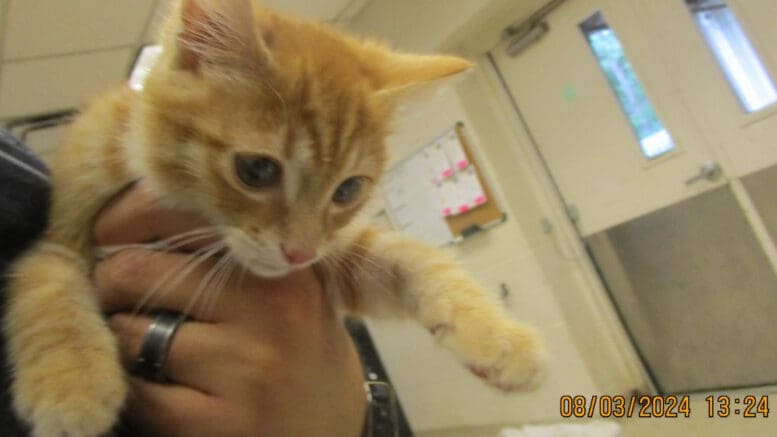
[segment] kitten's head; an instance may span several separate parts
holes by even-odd
[[[225,238],[231,252],[257,275],[280,276],[323,257],[337,231],[351,221],[381,177],[386,159],[384,139],[388,133],[390,116],[397,104],[429,87],[434,82],[467,69],[472,64],[459,58],[440,56],[417,56],[393,52],[376,44],[345,36],[323,25],[279,14],[261,7],[250,0],[179,0],[163,34],[164,53],[145,81],[141,107],[135,122],[136,141],[140,147],[140,166],[150,185],[181,205],[201,211],[226,229]]]

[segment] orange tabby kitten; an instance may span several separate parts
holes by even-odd
[[[232,257],[259,276],[278,276],[315,264],[332,296],[350,313],[377,314],[389,310],[414,317],[444,346],[489,383],[506,390],[528,387],[538,379],[546,353],[535,331],[512,320],[491,295],[441,251],[353,220],[382,175],[386,158],[384,142],[393,108],[435,81],[468,69],[472,64],[456,57],[406,55],[343,35],[323,25],[275,13],[246,0],[180,0],[163,32],[164,52],[139,93],[125,87],[96,100],[73,127],[68,140],[52,163],[53,196],[50,222],[43,238],[13,266],[4,328],[14,369],[13,393],[15,409],[37,436],[99,436],[110,429],[127,396],[127,386],[118,356],[116,341],[103,320],[89,277],[95,257],[89,234],[96,215],[110,198],[139,178],[169,207],[195,211],[212,220]]]

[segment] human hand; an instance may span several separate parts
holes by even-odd
[[[125,416],[128,421],[150,433],[167,436],[357,436],[361,430],[366,403],[359,360],[354,345],[311,270],[300,271],[279,280],[261,279],[241,271],[224,280],[217,298],[208,300],[219,287],[209,284],[199,302],[192,302],[194,293],[217,265],[218,259],[206,259],[178,282],[172,278],[148,302],[141,315],[133,315],[133,310],[167,273],[184,265],[192,255],[179,252],[157,252],[135,248],[122,251],[96,264],[94,276],[102,305],[119,340],[123,363],[129,369],[133,368],[151,319],[147,315],[149,311],[164,309],[188,313],[192,318],[181,326],[172,341],[164,372],[169,381],[163,384],[134,376],[130,378],[132,389]],[[148,193],[137,186],[124,194],[102,213],[95,226],[96,245],[132,244],[169,237],[195,228],[204,223],[192,215],[164,211],[157,207]]]

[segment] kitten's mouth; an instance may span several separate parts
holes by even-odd
[[[252,273],[260,277],[271,278],[283,277],[295,271],[309,267],[318,260],[321,256],[313,256],[303,262],[289,258],[279,244],[273,251],[273,244],[269,247],[260,245],[240,232],[230,232],[225,234],[224,240],[229,252],[236,261]]]
[[[314,264],[316,260],[312,260],[302,264],[297,264],[285,263],[281,265],[273,263],[269,263],[253,260],[246,262],[239,260],[249,271],[261,277],[272,278],[283,277],[295,271],[302,270]]]
[[[303,269],[308,267],[314,263],[314,260],[303,264],[293,264],[282,261],[275,262],[262,259],[257,256],[248,255],[234,250],[230,250],[234,258],[244,267],[250,272],[260,277],[267,278],[276,278],[285,276],[295,271]]]
[[[234,251],[232,253],[237,262],[240,264],[250,272],[255,275],[266,278],[275,278],[284,276],[292,272],[296,266],[285,265],[268,262],[252,257],[248,257],[242,256]]]

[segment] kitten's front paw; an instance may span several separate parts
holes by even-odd
[[[88,353],[61,350],[56,351],[32,364],[28,363],[24,369],[16,373],[13,387],[14,407],[19,417],[30,425],[33,437],[95,437],[107,434],[116,422],[128,390],[123,371],[117,358],[113,355],[94,350]]]
[[[548,357],[543,341],[535,330],[510,319],[493,317],[483,314],[473,318],[461,317],[451,324],[442,325],[434,333],[444,346],[456,353],[473,373],[498,389],[506,391],[533,390],[544,380],[545,367]]]
[[[547,353],[540,337],[533,329],[515,323],[500,332],[494,332],[495,338],[486,341],[496,343],[501,350],[499,355],[489,360],[476,360],[468,366],[471,372],[482,378],[490,384],[503,391],[525,391],[532,390],[538,387],[544,378],[547,359]]]

